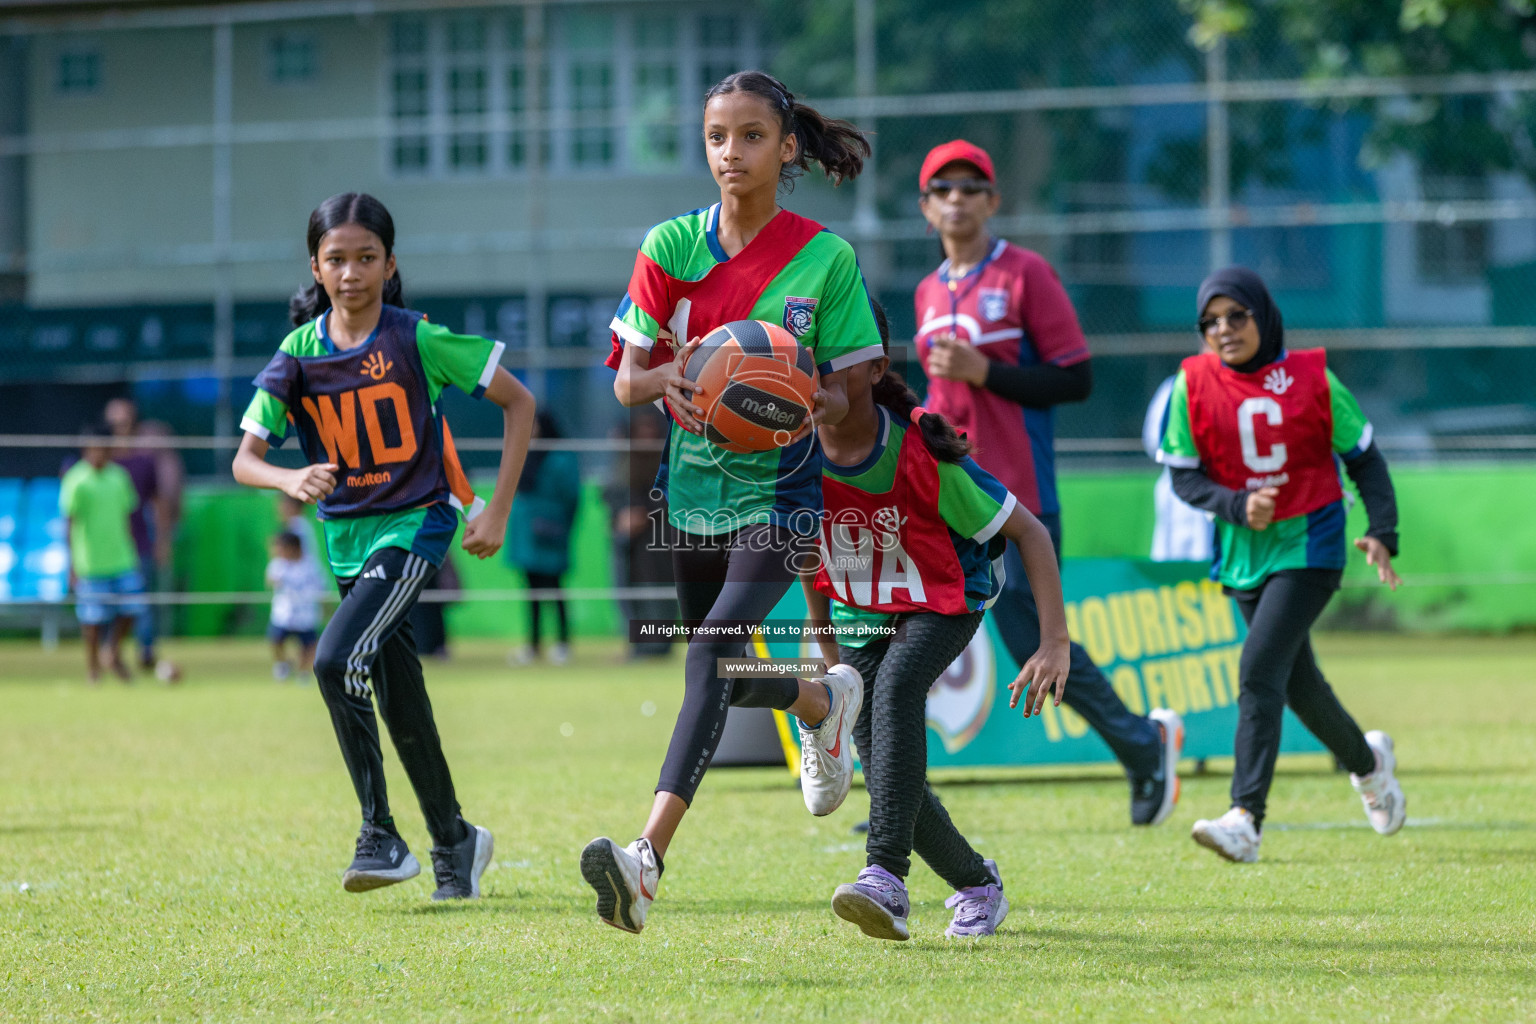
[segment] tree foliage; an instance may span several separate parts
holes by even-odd
[[[1193,17],[1191,39],[1207,48],[1220,39],[1239,41],[1275,33],[1294,54],[1304,74],[1321,82],[1361,75],[1403,77],[1530,70],[1536,61],[1536,0],[1258,0],[1180,0]],[[1361,155],[1366,166],[1376,166],[1398,152],[1412,156],[1426,175],[1479,177],[1491,170],[1515,170],[1536,182],[1536,95],[1508,92],[1496,95],[1411,95],[1337,102],[1333,106],[1365,110],[1372,124]]]

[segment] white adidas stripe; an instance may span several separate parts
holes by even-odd
[[[408,553],[400,578],[373,619],[356,641],[348,659],[345,683],[348,693],[365,698],[370,692],[367,681],[368,669],[377,653],[379,637],[384,631],[415,597],[425,576],[430,569],[430,562]],[[381,566],[377,566],[381,576],[373,578],[384,578]]]

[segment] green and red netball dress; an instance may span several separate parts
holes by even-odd
[[[815,222],[782,209],[739,254],[728,258],[718,241],[719,204],[663,222],[649,232],[636,259],[631,282],[611,324],[614,347],[606,365],[617,369],[625,343],[650,351],[649,367],[670,360],[675,348],[730,321],[752,318],[782,325],[812,352],[822,375],[883,355],[867,292],[851,245]],[[820,509],[821,455],[815,433],[777,451],[743,454],[728,452],[685,430],[672,429],[657,485],[667,492],[670,522],[678,529],[697,535],[720,535],[754,523],[769,523],[811,535]]]
[[[450,384],[478,399],[499,365],[503,343],[475,336],[458,335],[428,322],[421,314],[385,304],[376,332],[362,345],[338,351],[325,332],[329,312],[291,332],[254,382],[257,389],[240,426],[276,447],[285,440],[291,422],[308,462],[337,464],[336,489],[318,503],[330,562],[337,577],[357,576],[373,552],[385,547],[400,547],[436,565],[441,565],[458,524],[458,510],[472,517],[484,503],[474,496],[459,462],[448,427],[435,405],[442,390]]]
[[[1336,455],[1349,457],[1369,447],[1373,431],[1355,399],[1327,367],[1325,353],[1318,349],[1285,351],[1279,359],[1251,374],[1238,373],[1209,352],[1185,359],[1175,382],[1159,462],[1178,468],[1198,468],[1220,485],[1240,492],[1275,486],[1278,490],[1274,522],[1263,532],[1217,520],[1219,554],[1212,576],[1235,589],[1251,589],[1278,570],[1306,568],[1341,569],[1345,566],[1345,511]]]
[[[1018,502],[1000,482],[968,457],[954,463],[937,460],[914,427],[925,410],[914,410],[912,422],[903,422],[878,405],[880,438],[870,455],[853,467],[824,462],[822,486],[825,509],[821,530],[821,564],[813,585],[833,600],[832,617],[840,643],[856,648],[875,637],[869,626],[887,622],[892,615],[914,612],[960,615],[988,608],[1002,586],[1000,531]]]

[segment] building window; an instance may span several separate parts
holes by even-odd
[[[394,127],[387,158],[392,171],[400,175],[489,176],[524,174],[537,144],[542,163],[552,172],[607,173],[675,173],[697,149],[697,111],[688,108],[702,96],[701,81],[709,83],[752,63],[749,24],[738,17],[710,14],[698,6],[615,8],[592,6],[547,8],[543,49],[530,48],[522,8],[402,15],[393,20],[387,80],[388,106]]]
[[[56,89],[61,94],[74,95],[95,94],[101,89],[101,54],[94,50],[77,50],[59,53],[57,64]]]
[[[316,43],[314,37],[305,34],[287,33],[278,33],[269,38],[267,48],[267,72],[270,81],[281,84],[308,82],[314,79],[317,73]]]

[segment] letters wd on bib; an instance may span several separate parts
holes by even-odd
[[[1101,667],[1131,711],[1141,714],[1162,705],[1181,713],[1186,727],[1185,758],[1230,757],[1237,720],[1238,664],[1246,628],[1234,604],[1209,577],[1207,564],[1115,559],[1076,559],[1065,562],[1062,572],[1069,631]],[[1019,709],[1010,709],[1008,685],[1019,671],[988,617],[963,655],[953,663],[928,694],[929,766],[998,766],[1073,763],[1116,763],[1112,752],[1073,711],[1047,704],[1041,718],[1024,719]],[[1324,749],[1287,710],[1281,753],[1315,752]],[[799,587],[791,589],[770,618],[775,621],[801,621],[806,613]],[[772,657],[800,657],[810,649],[802,644],[769,638],[766,646]]]

